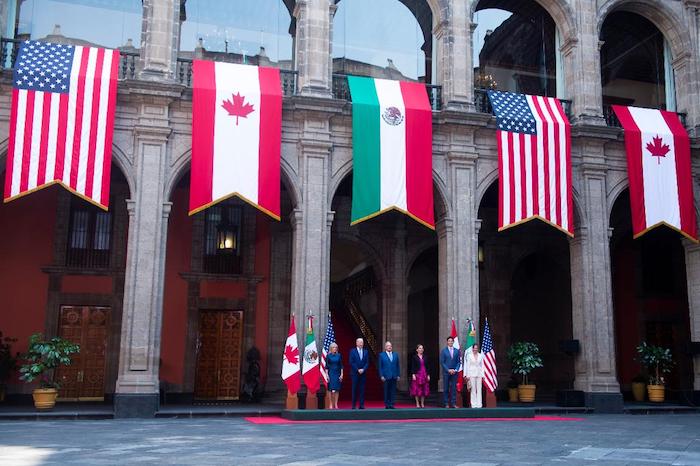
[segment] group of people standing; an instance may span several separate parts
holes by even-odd
[[[448,337],[446,346],[440,353],[439,361],[444,381],[443,407],[456,408],[457,386],[460,366],[463,362],[463,371],[464,381],[471,394],[470,403],[472,408],[482,408],[481,386],[484,374],[483,355],[476,344],[465,350],[463,360],[459,349],[454,348],[454,338]],[[382,352],[378,356],[378,368],[379,376],[383,383],[385,409],[394,409],[397,383],[400,379],[401,373],[399,355],[393,352],[392,342],[387,341]],[[369,355],[362,338],[357,338],[355,347],[349,353],[350,374],[352,382],[352,409],[364,409],[364,399],[366,376],[369,365]],[[429,360],[425,354],[423,345],[418,344],[413,355],[410,366],[411,383],[410,388],[410,395],[415,398],[417,408],[425,408],[425,399],[429,394],[430,389]],[[332,343],[326,361],[329,376],[328,389],[330,393],[330,409],[338,409],[338,399],[344,373],[342,360],[337,343]]]

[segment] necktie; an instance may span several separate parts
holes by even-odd
[[[362,360],[362,351],[359,347],[357,350],[359,355],[360,360]]]
[[[453,348],[450,348],[450,357],[453,358]]]
[[[393,356],[391,352],[387,352],[388,356],[391,362],[392,360],[393,362]]]

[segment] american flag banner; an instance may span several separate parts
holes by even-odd
[[[491,392],[495,391],[498,385],[497,376],[496,360],[488,319],[486,319],[481,348],[484,357],[483,361],[484,367],[484,376],[483,383]]]
[[[571,165],[570,124],[560,101],[555,98],[496,91],[489,91],[488,96],[497,120],[497,138],[499,161],[499,231],[535,218],[540,219],[573,236],[573,213]]]
[[[109,203],[109,196],[113,130],[119,62],[119,52],[115,50],[32,41],[25,41],[20,47],[14,69],[9,141],[4,196],[6,202],[51,184],[58,183],[83,198],[106,210]]]
[[[329,315],[327,330],[324,340],[323,345],[321,357],[321,371],[324,382],[327,386],[329,379],[327,371],[326,363],[326,359],[328,352],[329,354],[330,345],[335,342],[335,335],[331,315]]]

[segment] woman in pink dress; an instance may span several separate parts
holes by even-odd
[[[430,377],[428,373],[428,366],[424,352],[423,345],[418,344],[416,348],[416,352],[413,356],[411,364],[411,378],[410,395],[415,398],[417,408],[424,408],[425,397],[429,395],[429,387]]]

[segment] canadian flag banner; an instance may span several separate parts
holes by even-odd
[[[281,141],[282,97],[279,69],[236,64],[194,60],[193,67],[192,153],[190,199],[190,215],[235,195],[278,220],[280,216],[280,163]]]
[[[690,156],[690,143],[688,135],[675,112],[624,106],[612,106],[624,129],[630,188],[630,201],[632,213],[633,234],[635,238],[660,225],[666,225],[697,242],[697,227],[693,197]]]

